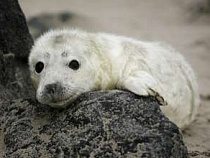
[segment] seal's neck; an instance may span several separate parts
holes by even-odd
[[[118,82],[116,76],[118,74],[113,74],[113,69],[112,60],[109,55],[109,53],[107,49],[104,49],[105,46],[104,45],[100,45],[100,42],[96,42],[95,40],[91,40],[91,45],[94,49],[93,48],[94,52],[91,52],[94,54],[94,58],[90,58],[95,60],[93,61],[95,65],[96,65],[94,69],[95,75],[95,89],[98,90],[102,90],[115,89],[116,87],[116,83]]]

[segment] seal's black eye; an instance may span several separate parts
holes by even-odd
[[[80,66],[78,61],[77,60],[73,60],[69,63],[68,67],[69,65],[69,69],[70,68],[74,70],[80,69],[79,68]]]
[[[44,63],[40,61],[36,63],[35,70],[37,73],[41,73],[41,71],[42,71],[44,67]]]

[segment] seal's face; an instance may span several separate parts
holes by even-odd
[[[37,40],[30,54],[29,60],[31,75],[31,77],[37,90],[36,95],[39,102],[50,105],[54,107],[63,107],[67,105],[71,102],[80,94],[94,88],[94,72],[92,68],[94,67],[88,57],[88,47],[82,37],[78,37],[75,33],[68,34],[67,32],[60,32],[50,32],[44,35]]]

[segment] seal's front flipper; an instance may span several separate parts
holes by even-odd
[[[148,93],[152,96],[156,97],[156,98],[160,104],[164,106],[169,104],[166,102],[168,101],[164,100],[164,99],[159,93],[151,88],[149,88],[150,93]]]
[[[164,99],[162,95],[160,93],[161,87],[159,83],[148,73],[144,71],[141,71],[134,74],[129,76],[129,77],[124,79],[123,82],[124,88],[138,95],[143,96],[152,96],[156,97],[156,98],[161,105],[167,105],[167,103]]]

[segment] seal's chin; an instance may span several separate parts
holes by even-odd
[[[71,104],[71,97],[70,99],[64,100],[57,102],[52,102],[46,103],[52,107],[57,108],[65,108],[70,102]]]
[[[66,107],[71,103],[77,98],[77,95],[75,95],[71,97],[70,98],[59,101],[55,101],[47,103],[49,106],[56,108],[65,108]]]

